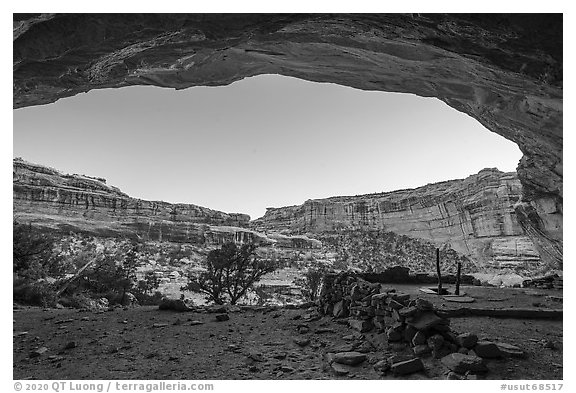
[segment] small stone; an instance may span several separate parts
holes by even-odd
[[[302,338],[296,338],[295,340],[294,338],[294,343],[301,347],[305,347],[309,345],[310,343],[310,339]]]
[[[30,353],[29,357],[32,358],[38,357],[42,355],[48,351],[48,348],[44,347],[40,347],[30,352]]]
[[[340,318],[345,316],[344,301],[342,300],[333,305],[332,315],[336,318]]]
[[[309,326],[304,324],[302,325],[298,325],[297,328],[298,333],[303,334],[305,334],[309,332],[310,330]]]
[[[497,346],[504,356],[508,357],[519,358],[526,358],[527,354],[520,348],[516,346],[510,344],[504,343],[496,343]]]
[[[390,369],[390,365],[388,361],[386,360],[381,360],[376,363],[373,366],[375,370],[382,373],[387,371]]]
[[[354,334],[347,335],[342,337],[343,340],[347,341],[351,341],[358,340],[364,338],[364,335],[363,335],[359,333],[352,333]]]
[[[410,317],[415,315],[418,311],[418,310],[419,309],[414,306],[410,307],[406,307],[401,309],[397,311],[398,315],[402,318]]]
[[[74,322],[74,319],[67,319],[63,320],[59,320],[54,323],[56,324],[63,324],[67,323]]]
[[[488,341],[479,341],[474,347],[474,351],[479,357],[486,358],[500,358],[503,354],[495,343]]]
[[[435,309],[434,308],[433,304],[429,301],[421,298],[416,298],[414,304],[415,302],[415,307],[419,310],[426,311],[431,310]]]
[[[386,332],[386,334],[388,341],[392,342],[396,342],[401,340],[402,338],[402,334],[392,328],[389,328]]]
[[[391,369],[394,374],[399,375],[405,375],[414,373],[420,371],[424,370],[424,366],[420,358],[416,358],[402,362],[396,363],[391,365]]]
[[[169,325],[166,323],[154,323],[152,326],[152,328],[161,328],[166,327]]]
[[[287,373],[291,373],[295,371],[295,369],[291,367],[283,365],[283,366],[280,367],[280,370],[283,372]]]
[[[554,342],[550,340],[546,339],[544,339],[540,341],[540,343],[544,348],[551,349],[556,349],[556,346]]]
[[[423,344],[421,345],[417,345],[413,347],[413,351],[416,356],[421,357],[432,352],[432,349],[427,345]]]
[[[257,362],[264,362],[265,359],[264,358],[262,354],[257,352],[251,352],[250,354],[249,352],[246,356],[250,359]]]
[[[469,349],[473,348],[476,344],[478,341],[478,337],[474,334],[470,333],[466,332],[468,333],[463,333],[457,336],[456,339],[456,343],[462,347]]]
[[[193,320],[191,321],[190,322],[190,326],[194,326],[203,324],[204,322],[197,320]]]
[[[375,349],[374,345],[371,342],[367,341],[363,341],[358,347],[357,345],[356,351],[363,353],[369,353],[374,351]]]
[[[343,376],[349,374],[350,371],[349,366],[337,363],[336,364],[335,362],[330,365],[332,369],[337,376]]]
[[[230,318],[228,314],[217,314],[215,317],[218,322],[228,321]]]
[[[446,356],[441,359],[442,364],[443,364],[451,370],[457,373],[462,374],[469,372],[483,372],[488,371],[481,358],[474,356],[466,355],[458,353],[453,353]]]
[[[465,380],[466,378],[466,376],[450,371],[447,375],[446,379],[449,380]]]
[[[402,333],[403,337],[406,342],[411,343],[411,342],[414,337],[418,332],[413,326],[407,325]]]
[[[439,350],[443,345],[445,340],[444,339],[440,334],[435,334],[427,339],[427,343],[430,348],[434,350]]]
[[[368,320],[352,319],[348,321],[348,323],[351,328],[356,330],[362,333],[372,330],[373,326],[373,325],[370,320]]]
[[[342,352],[334,354],[333,358],[333,362],[348,365],[352,365],[352,366],[360,364],[366,360],[366,355],[362,353],[353,351],[351,352]]]
[[[76,348],[78,345],[76,341],[71,341],[67,343],[64,348],[66,350]]]
[[[334,329],[330,328],[319,328],[315,330],[316,335],[317,334],[332,333],[336,333],[336,331]]]
[[[417,331],[415,335],[413,337],[411,341],[412,345],[415,346],[421,345],[426,343],[426,335],[423,333],[419,331]]]

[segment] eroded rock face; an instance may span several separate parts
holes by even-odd
[[[473,117],[489,129],[518,144],[524,155],[518,167],[518,176],[523,185],[522,203],[518,205],[518,214],[525,230],[539,248],[543,257],[559,264],[562,259],[563,172],[562,147],[562,14],[498,15],[414,14],[342,15],[198,14],[105,14],[23,14],[14,16],[14,108],[44,104],[93,89],[139,85],[153,85],[178,89],[202,85],[225,85],[248,76],[270,73],[291,76],[312,81],[336,83],[361,89],[411,93],[440,99],[452,107]]]
[[[247,227],[250,217],[246,214],[230,214],[190,204],[172,204],[165,202],[149,201],[132,198],[125,194],[115,187],[108,186],[104,179],[75,175],[67,175],[50,168],[16,159],[13,163],[13,203],[14,219],[26,222],[31,222],[37,225],[62,231],[82,232],[102,236],[124,236],[146,240],[184,241],[194,243],[203,243],[207,232],[211,232],[211,226]],[[233,232],[231,236],[242,237]],[[236,232],[240,232],[243,228],[236,228]]]
[[[515,173],[504,173],[494,169],[485,169],[476,174],[464,179],[431,184],[417,188],[384,193],[350,197],[337,197],[307,201],[302,205],[279,208],[270,208],[263,217],[250,223],[257,230],[275,230],[290,233],[327,233],[350,229],[370,230],[379,229],[429,241],[438,245],[450,244],[453,249],[467,256],[480,266],[511,267],[522,263],[540,261],[539,253],[519,222],[514,208],[521,197],[521,184]]]

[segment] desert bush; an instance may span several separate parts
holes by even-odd
[[[69,285],[66,290],[66,295],[71,295],[75,293],[87,293],[94,297],[104,297],[108,299],[111,304],[118,303],[123,303],[128,293],[138,292],[138,283],[136,272],[141,263],[138,257],[138,245],[135,243],[128,243],[117,248],[99,253],[91,253],[85,255],[82,262],[84,263],[91,259],[95,259],[94,263],[90,266]]]
[[[222,304],[226,301],[235,304],[250,291],[263,275],[270,273],[277,269],[277,264],[269,260],[262,260],[257,257],[255,245],[245,245],[238,247],[233,243],[226,243],[220,248],[209,252],[205,262],[206,272],[189,272],[187,276],[188,282],[181,289],[205,294],[208,301],[218,304]]]
[[[159,305],[162,300],[165,297],[161,292],[157,291],[153,292],[155,293],[145,293],[137,291],[133,293],[137,300],[140,305]]]
[[[25,304],[46,307],[52,307],[56,305],[58,299],[54,285],[46,281],[31,281],[26,278],[15,278],[13,282],[13,297],[14,301]]]
[[[302,293],[305,298],[310,301],[315,301],[318,297],[321,287],[323,276],[328,272],[327,268],[320,266],[321,267],[310,268],[307,270],[303,277],[294,280],[294,284],[302,288]]]
[[[30,224],[24,224],[14,221],[13,224],[13,272],[16,276],[32,280],[36,280],[48,277],[58,277],[63,275],[62,260],[53,250],[55,241],[51,236]]]

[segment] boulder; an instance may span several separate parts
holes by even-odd
[[[191,302],[181,299],[177,299],[163,298],[159,305],[159,310],[167,310],[181,312],[194,311],[193,305]]]
[[[227,314],[217,314],[215,317],[216,321],[220,322],[227,321],[230,319],[229,315]]]
[[[484,358],[499,358],[503,356],[503,354],[495,343],[488,341],[478,341],[476,345],[475,345],[473,349],[477,356]]]
[[[340,318],[345,316],[344,301],[342,300],[334,304],[332,312],[332,315],[336,318]]]
[[[414,373],[420,371],[424,370],[424,365],[419,357],[414,359],[392,364],[391,367],[392,372],[397,375],[405,375]]]
[[[487,368],[484,363],[482,359],[476,356],[466,355],[459,353],[453,353],[446,356],[441,359],[442,364],[449,368],[452,371],[460,374],[464,374],[467,372],[477,373],[480,372],[486,372]]]
[[[402,338],[402,334],[393,328],[391,327],[387,329],[386,334],[388,341],[392,342],[396,342],[401,340]]]
[[[417,331],[415,335],[412,338],[411,342],[413,346],[416,346],[421,345],[426,343],[427,339],[425,334],[419,331]]]
[[[477,343],[478,341],[478,337],[474,334],[467,332],[465,333],[459,334],[456,338],[456,343],[460,346],[469,349],[473,348]]]
[[[431,311],[425,311],[413,317],[406,319],[407,324],[411,325],[418,330],[426,330],[444,323],[444,318],[439,317],[435,312]]]

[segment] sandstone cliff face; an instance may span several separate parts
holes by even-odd
[[[229,214],[190,204],[174,204],[142,200],[129,197],[118,189],[107,185],[104,179],[94,178],[78,175],[67,175],[46,167],[15,159],[13,163],[13,207],[15,219],[66,232],[82,232],[103,236],[124,236],[146,240],[160,240],[199,243],[204,242],[204,233],[214,226],[247,227],[250,218],[247,214]]]
[[[467,256],[480,267],[492,266],[497,267],[515,266],[527,262],[536,262],[540,260],[538,251],[518,221],[514,207],[521,197],[522,186],[515,173],[503,173],[495,169],[486,169],[463,180],[455,180],[432,184],[414,189],[351,197],[338,197],[306,201],[303,205],[268,209],[263,217],[251,223],[256,230],[275,230],[290,233],[327,233],[353,229],[366,230],[383,230],[429,241],[439,246],[448,244],[455,250]]]
[[[14,108],[43,104],[93,89],[140,85],[152,85],[179,89],[202,85],[225,85],[248,76],[263,74],[279,74],[319,82],[330,82],[361,89],[411,93],[427,97],[436,97],[452,107],[473,117],[489,129],[517,143],[524,154],[517,171],[523,187],[523,202],[517,212],[528,234],[538,246],[543,257],[559,264],[562,260],[563,162],[562,100],[563,96],[563,14],[195,14],[15,14],[13,26]]]

